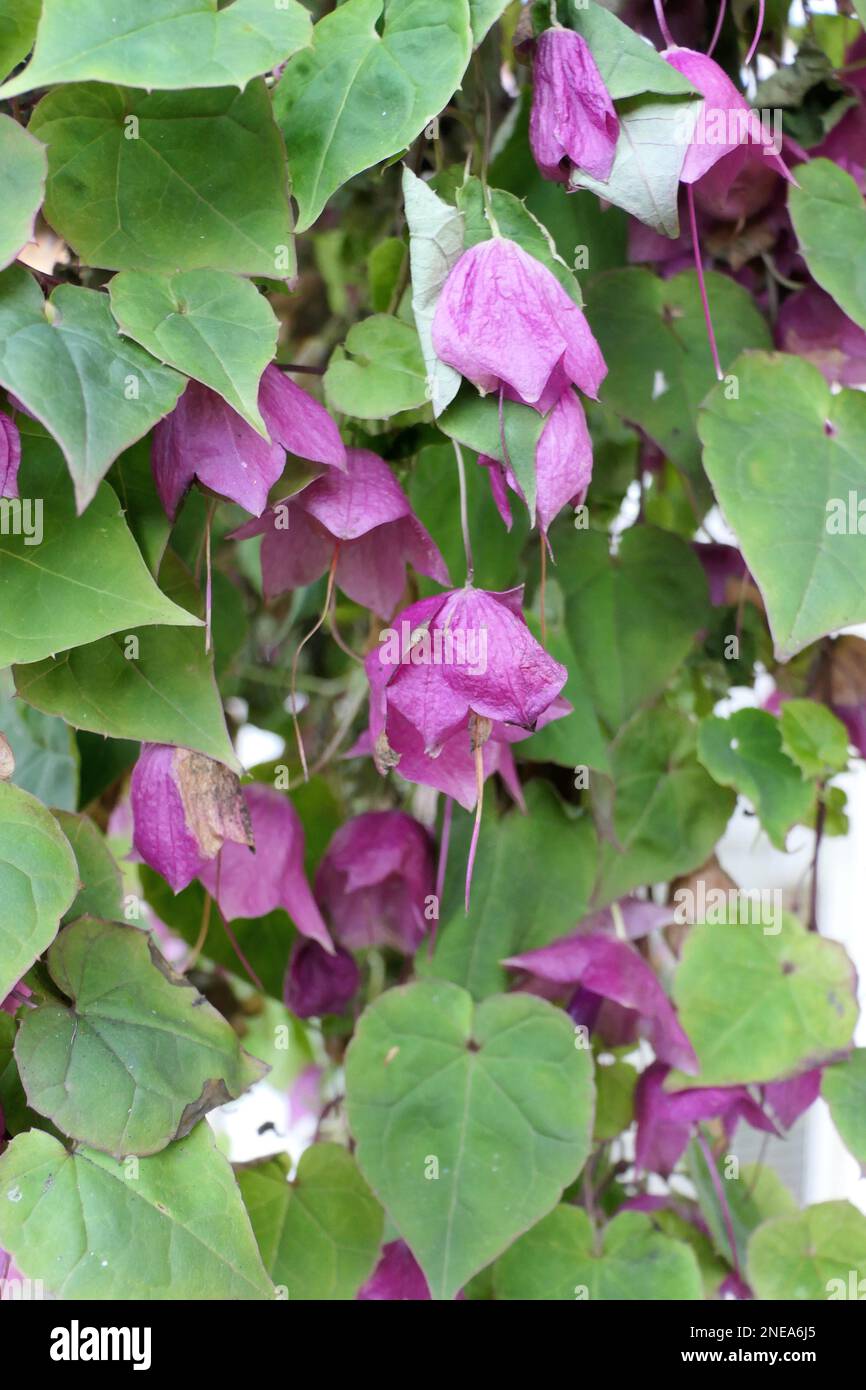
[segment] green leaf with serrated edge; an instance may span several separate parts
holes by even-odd
[[[604,401],[625,419],[642,427],[681,471],[695,475],[700,473],[700,447],[697,435],[697,411],[715,382],[697,276],[685,271],[664,281],[645,269],[633,268],[598,275],[588,288],[587,316],[610,369],[603,385]],[[770,347],[770,333],[751,296],[727,277],[712,272],[706,276],[716,338],[723,368],[728,366],[745,347]]]
[[[352,1300],[375,1266],[382,1238],[384,1214],[347,1150],[335,1143],[315,1143],[302,1154],[295,1180],[287,1180],[292,1163],[286,1154],[238,1169],[237,1178],[266,1269],[276,1285],[284,1287],[291,1302]]]
[[[606,532],[569,529],[556,538],[556,577],[565,599],[565,628],[600,720],[611,732],[621,727],[632,714],[658,694],[696,646],[697,634],[709,621],[708,588],[701,566],[689,544],[676,535],[638,524],[624,531],[616,555],[611,555]]]
[[[42,0],[0,0],[0,76],[6,76],[12,68],[24,59],[32,48],[41,11]]]
[[[99,641],[75,647],[57,657],[13,668],[17,692],[23,700],[45,713],[58,715],[75,727],[115,738],[173,744],[198,750],[239,771],[239,765],[228,734],[222,703],[213,673],[213,654],[206,652],[203,630],[154,625],[108,636]],[[169,551],[159,574],[163,587],[185,609],[194,611],[200,599],[185,568],[173,553]]]
[[[700,1211],[711,1236],[714,1248],[728,1264],[733,1263],[730,1235],[732,1229],[736,1248],[735,1255],[741,1267],[745,1264],[748,1239],[752,1232],[767,1219],[797,1211],[797,1204],[792,1194],[775,1171],[767,1166],[749,1163],[741,1164],[735,1177],[725,1155],[717,1155],[715,1160],[718,1178],[714,1178],[708,1166],[704,1149],[695,1141],[691,1141],[687,1153],[687,1171],[696,1191]],[[724,1210],[719,1201],[719,1189],[724,1193]]]
[[[587,1051],[576,1047],[569,1018],[546,1002],[526,995],[495,996],[474,1008],[470,994],[446,982],[423,982],[387,991],[363,1013],[345,1058],[348,1114],[360,1169],[422,1267],[434,1300],[452,1300],[465,1283],[550,1210],[581,1169],[589,1152],[593,1106],[592,1066]],[[438,1179],[428,1181],[435,1160]]]
[[[0,185],[3,189],[3,198],[0,204],[0,268],[7,266],[32,238],[36,216],[43,200],[47,170],[47,158],[44,146],[10,116],[0,114]]]
[[[199,880],[195,880],[175,895],[163,878],[145,864],[138,865],[139,880],[145,900],[164,923],[185,940],[191,948],[197,945],[203,922],[207,925],[206,936],[200,954],[222,969],[246,980],[247,975],[212,905],[206,920],[205,891]],[[244,957],[249,963],[268,995],[282,1001],[286,969],[296,934],[287,913],[281,909],[276,909],[262,917],[254,919],[235,919],[231,924],[231,931]]]
[[[428,397],[426,370],[417,332],[413,326],[387,314],[377,314],[353,325],[347,334],[344,351],[339,350],[332,355],[323,383],[327,404],[331,410],[361,419],[386,419],[400,412],[424,406]]]
[[[10,744],[15,760],[15,768],[11,779],[15,785],[30,793],[47,806],[72,812],[78,805],[79,771],[79,757],[73,732],[61,720],[46,716],[14,698],[14,685],[9,672],[0,674],[0,730]]]
[[[65,455],[74,483],[79,513],[88,506],[112,460],[173,409],[185,385],[185,379],[170,368],[163,367],[137,345],[120,337],[110,311],[108,297],[100,292],[72,285],[59,285],[46,302],[32,276],[21,266],[12,266],[0,275],[0,381],[50,431]]]
[[[725,518],[734,531],[747,564],[764,600],[778,660],[787,660],[825,634],[866,620],[862,535],[858,534],[857,496],[866,492],[866,398],[860,391],[846,390],[834,395],[818,369],[799,358],[778,354],[746,353],[730,369],[738,384],[738,398],[730,399],[723,384],[710,395],[700,415],[699,427],[704,446],[704,465]]]
[[[33,59],[23,71],[0,88],[0,100],[52,84],[91,80],[151,89],[200,88],[227,86],[244,87],[252,77],[270,72],[311,40],[310,16],[296,0],[236,0],[218,10],[218,0],[128,0],[119,9],[114,0],[43,0]]]
[[[749,799],[775,847],[784,851],[787,833],[793,825],[807,821],[815,803],[815,785],[805,780],[800,769],[783,750],[780,722],[773,714],[759,709],[741,709],[727,718],[710,717],[701,722],[698,739],[698,758],[716,782],[732,788]]]
[[[168,275],[142,271],[123,271],[108,283],[112,312],[123,333],[136,341],[155,357],[214,390],[261,434],[268,435],[258,407],[258,388],[263,371],[275,354],[279,324],[269,303],[249,281],[222,271],[201,270]]]
[[[459,85],[472,51],[468,0],[388,0],[348,0],[314,26],[312,48],[296,55],[289,63],[274,92],[274,110],[286,142],[299,210],[298,231],[305,230],[315,221],[330,196],[351,177],[408,147],[434,116],[444,108]]]
[[[688,1244],[660,1234],[646,1214],[628,1211],[615,1216],[604,1228],[603,1235],[597,1238],[586,1210],[561,1204],[510,1248],[496,1263],[493,1276],[496,1299],[506,1301],[581,1301],[700,1300],[704,1294],[696,1257]]]
[[[56,1138],[35,1130],[15,1138],[0,1158],[0,1245],[10,1252],[25,1277],[43,1279],[46,1290],[60,1298],[96,1300],[268,1300],[275,1294],[261,1262],[249,1222],[229,1164],[218,1151],[208,1124],[199,1124],[191,1135],[155,1156],[141,1159],[132,1178],[129,1165],[92,1149],[67,1150]]]
[[[74,900],[79,885],[77,866],[73,851],[54,817],[31,795],[8,783],[0,782],[0,1001],[4,998],[56,936],[61,918]]]
[[[855,970],[842,945],[808,932],[796,919],[786,914],[781,922],[758,924],[697,925],[689,932],[673,984],[673,996],[682,1025],[697,1054],[700,1074],[690,1078],[677,1073],[668,1079],[670,1089],[699,1086],[722,1086],[777,1081],[830,1061],[849,1048],[857,1015]]]
[[[455,822],[433,960],[420,955],[415,965],[421,974],[447,979],[466,988],[478,1000],[506,988],[513,975],[499,963],[506,958],[546,944],[565,934],[586,911],[595,870],[596,844],[592,821],[586,816],[576,822],[570,819],[552,788],[535,780],[526,786],[527,815],[515,808],[498,820],[492,814],[483,818],[473,875],[470,911],[465,910],[465,873],[472,823],[470,815],[455,808]]]
[[[828,1104],[833,1121],[844,1143],[866,1172],[866,1048],[860,1048],[853,1051],[848,1059],[827,1068],[823,1074],[821,1090],[822,1097]]]
[[[786,753],[800,768],[806,777],[824,777],[843,771],[848,765],[848,732],[841,720],[826,706],[810,699],[793,699],[783,702],[779,715],[783,747]]]
[[[438,197],[429,185],[404,166],[402,180],[405,217],[409,232],[409,249],[412,291],[412,307],[426,369],[428,390],[434,416],[438,416],[454,398],[461,385],[460,373],[437,357],[432,342],[432,324],[438,299],[448,275],[462,253],[464,245],[464,219],[461,212]]]
[[[705,863],[723,832],[736,803],[733,793],[715,784],[695,757],[696,732],[689,720],[672,709],[661,707],[638,713],[621,731],[610,748],[613,773],[613,809],[603,807],[603,819],[611,818],[611,838],[600,841],[598,876],[593,895],[593,907],[604,906],[642,884],[666,881],[692,870]],[[590,786],[601,795],[596,781]]]
[[[492,225],[494,221],[499,235],[515,242],[525,251],[546,266],[556,278],[576,304],[582,307],[583,297],[576,277],[559,255],[549,232],[527,208],[524,202],[512,193],[496,188],[489,189],[485,200],[484,189],[480,179],[470,176],[457,191],[457,203],[465,218],[465,247],[470,247],[492,238],[497,232]],[[488,214],[488,202],[493,219]]]
[[[99,84],[77,84],[56,88],[41,100],[28,127],[49,145],[49,169],[45,214],[54,229],[63,236],[87,264],[108,269],[173,272],[206,269],[285,278],[295,274],[286,157],[265,84],[257,78],[241,94],[232,88],[150,93]]]
[[[590,47],[595,62],[612,99],[618,101],[648,92],[663,95],[680,95],[693,93],[693,89],[684,76],[662,58],[649,43],[602,5],[585,0],[562,0],[557,10],[560,22],[580,34]]]
[[[174,1140],[185,1136],[208,1111],[237,1097],[262,1076],[264,1068],[241,1049],[233,1028],[182,975],[176,974],[160,954],[151,937],[136,927],[84,917],[63,929],[47,953],[47,968],[69,1005],[46,1001],[28,1012],[21,1022],[14,1051],[29,1105],[73,1139],[118,1157],[156,1154]]]
[[[570,184],[570,189],[586,189],[621,208],[661,234],[675,239],[679,234],[678,200],[681,174],[700,103],[693,98],[647,96],[632,98],[618,106],[619,130],[613,165],[607,182],[600,180],[581,170],[574,170]]]
[[[756,1229],[749,1242],[746,1277],[757,1298],[762,1300],[797,1301],[832,1301],[846,1299],[862,1300],[866,1286],[866,1216],[848,1201],[831,1201],[808,1207],[803,1211],[769,1220]]]
[[[534,519],[536,491],[535,457],[538,440],[545,424],[545,418],[532,408],[516,402],[502,400],[502,424],[500,428],[500,403],[497,395],[480,396],[474,386],[466,381],[455,399],[438,419],[438,426],[445,434],[481,454],[501,460],[503,455],[502,435],[505,435],[505,446],[511,466],[524,494],[530,518]]]
[[[55,811],[56,818],[72,848],[76,858],[81,889],[62,920],[64,924],[79,917],[90,916],[116,920],[122,918],[124,904],[121,872],[98,827],[87,815]]]
[[[790,185],[789,208],[800,251],[813,277],[851,319],[866,329],[866,205],[859,189],[851,175],[828,159],[817,159],[807,164],[799,165],[793,173],[798,183]]]

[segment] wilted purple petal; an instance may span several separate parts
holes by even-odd
[[[549,945],[505,960],[504,964],[564,984],[577,984],[635,1011],[649,1024],[648,1035],[658,1059],[687,1072],[697,1073],[697,1058],[669,1000],[654,972],[634,948],[627,943],[596,933],[583,934],[578,932],[565,937]]]
[[[754,112],[723,70],[714,60],[701,53],[685,48],[670,48],[662,56],[705,98],[694,133],[687,150],[681,176],[683,183],[695,183],[731,151],[749,143],[767,150],[766,162],[787,180],[791,177],[779,155],[770,152],[774,136],[763,128],[759,114]]]
[[[412,817],[398,810],[364,813],[346,822],[334,835],[316,874],[316,895],[330,919],[333,937],[338,943],[354,949],[377,945],[388,945],[405,954],[413,955],[425,932],[424,902],[434,889],[434,863],[432,842],[426,830]]]
[[[533,73],[533,100],[530,118],[529,135],[533,155],[542,173],[549,179],[567,182],[571,169],[562,167],[565,159],[599,180],[607,181],[613,164],[619,131],[619,121],[609,94],[588,45],[582,36],[563,28],[550,28],[538,37]]]
[[[284,986],[284,1001],[291,1012],[301,1019],[332,1013],[340,1013],[357,992],[360,985],[360,971],[350,952],[338,947],[333,953],[326,952],[316,940],[298,940],[293,948]]]
[[[17,426],[7,415],[0,413],[0,498],[18,498],[19,494],[17,481],[21,455],[20,435]]]
[[[672,923],[675,909],[669,905],[659,905],[651,901],[629,896],[617,901],[618,918],[612,907],[606,907],[582,919],[578,925],[578,930],[582,933],[599,932],[614,936],[623,930],[628,940],[636,940]]]
[[[742,582],[752,583],[743,555],[736,547],[714,542],[693,542],[692,547],[704,570],[709,584],[710,600],[713,606],[737,605]]]
[[[668,1176],[684,1152],[696,1126],[703,1121],[722,1117],[728,1139],[732,1138],[738,1121],[743,1118],[754,1128],[773,1134],[778,1133],[772,1121],[761,1109],[744,1086],[700,1088],[669,1093],[663,1089],[668,1067],[656,1061],[641,1076],[636,1090],[635,1109],[638,1126],[635,1159],[638,1169]]]
[[[764,1101],[783,1129],[789,1130],[796,1121],[814,1102],[820,1094],[822,1075],[822,1068],[816,1068],[787,1080],[767,1084],[763,1088]]]
[[[346,452],[336,424],[326,409],[272,362],[265,370],[260,382],[258,404],[272,441],[288,451],[306,460],[331,466],[341,471],[346,469]]]
[[[829,383],[853,387],[866,384],[866,332],[849,318],[830,296],[816,285],[810,285],[786,299],[780,309],[776,325],[776,340],[783,351],[804,357],[818,367]]]

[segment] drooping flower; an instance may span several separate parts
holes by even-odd
[[[612,168],[619,131],[619,122],[610,96],[587,43],[581,35],[559,26],[543,32],[538,38],[533,69],[533,97],[529,128],[530,143],[536,163],[545,177],[566,183],[573,167],[584,170],[597,179],[607,181]]]
[[[592,476],[593,457],[592,445],[583,408],[575,392],[568,387],[553,407],[542,430],[536,449],[536,512],[539,528],[545,534],[560,511],[567,505],[577,506],[584,501]],[[479,464],[488,468],[494,500],[507,528],[511,530],[512,520],[506,487],[510,489],[525,501],[522,490],[509,463],[482,454],[478,459]]]
[[[289,799],[273,788],[254,783],[244,791],[254,837],[255,853],[239,843],[226,843],[216,858],[201,867],[198,876],[216,902],[226,920],[259,918],[280,907],[286,911],[300,932],[320,944],[330,953],[334,949],[326,926],[314,899],[304,871],[304,832],[300,818]]]
[[[571,383],[594,399],[608,369],[584,315],[549,269],[512,241],[496,235],[466,250],[451,270],[438,301],[432,328],[433,344],[438,357],[475,384],[483,394],[502,391],[546,414]]]
[[[641,1074],[635,1094],[635,1108],[638,1125],[635,1156],[637,1168],[667,1177],[672,1172],[687,1147],[699,1122],[715,1118],[722,1120],[727,1138],[731,1139],[740,1120],[744,1119],[754,1128],[777,1135],[779,1131],[745,1086],[698,1088],[669,1093],[663,1089],[669,1068],[660,1062],[655,1062]]]
[[[326,410],[273,363],[268,366],[260,380],[258,404],[270,436],[270,442],[260,435],[215,392],[191,379],[172,413],[153,429],[152,464],[158,494],[169,517],[174,521],[181,502],[194,480],[259,516],[267,505],[268,492],[284,472],[287,450],[302,458],[344,471],[347,455],[335,424]]]
[[[20,436],[16,425],[7,415],[0,413],[0,498],[18,498],[18,474],[21,456]]]
[[[734,546],[713,542],[694,542],[692,547],[707,577],[711,604],[715,606],[735,606],[740,602],[743,586],[748,597],[755,593],[754,584],[741,552]]]
[[[566,985],[579,985],[593,994],[614,1001],[623,1008],[638,1015],[657,1057],[671,1066],[692,1074],[698,1071],[697,1059],[691,1044],[680,1024],[675,1011],[655,973],[639,953],[629,943],[597,931],[578,931],[548,945],[508,959],[503,963],[512,968],[524,970],[544,980]]]
[[[226,839],[248,847],[254,845],[251,822],[237,776],[225,766],[201,753],[168,745],[143,743],[131,780],[131,803],[133,818],[133,848],[150,867],[163,876],[177,894],[198,875],[206,861],[215,857]]]
[[[289,1010],[299,1018],[305,1019],[331,1013],[341,1013],[360,988],[360,972],[352,955],[340,947],[330,954],[316,940],[298,940],[293,948],[284,984],[284,1001]]]
[[[335,834],[319,866],[315,883],[316,897],[328,916],[334,940],[352,949],[378,945],[388,945],[406,955],[413,955],[425,934],[425,900],[433,893],[435,872],[432,841],[421,823],[402,811],[366,812],[347,821]]]
[[[783,351],[804,357],[818,367],[829,383],[852,387],[866,385],[866,332],[845,314],[832,298],[815,284],[811,284],[783,301],[776,323],[776,341]]]
[[[315,582],[331,567],[337,545],[335,582],[350,598],[386,618],[393,612],[405,588],[407,562],[423,574],[447,585],[448,571],[435,542],[414,515],[405,494],[385,461],[368,450],[348,449],[346,474],[328,471],[297,494],[277,504],[258,521],[249,523],[235,534],[240,537],[263,534],[261,561],[265,594],[268,598]]]

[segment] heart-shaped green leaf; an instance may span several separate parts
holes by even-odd
[[[784,1302],[862,1299],[866,1288],[866,1216],[848,1201],[831,1201],[812,1206],[803,1211],[767,1221],[754,1232],[748,1246],[747,1279],[758,1299]]]
[[[62,917],[75,898],[79,883],[75,855],[54,817],[33,796],[6,782],[0,782],[0,999],[4,998],[55,937]]]
[[[856,979],[853,965],[841,945],[808,932],[796,919],[786,915],[781,923],[697,925],[690,930],[674,980],[673,995],[682,1024],[698,1056],[700,1071],[696,1077],[675,1077],[670,1089],[688,1086],[723,1086],[776,1081],[799,1073],[831,1060],[849,1047],[857,1016]]]
[[[826,1069],[823,1074],[821,1092],[829,1107],[834,1124],[850,1152],[866,1172],[866,1048],[859,1048],[854,1050],[849,1058]]]
[[[397,0],[348,0],[314,26],[312,48],[296,55],[288,65],[274,93],[274,109],[286,141],[299,211],[298,230],[304,230],[315,221],[330,196],[352,176],[408,147],[434,116],[446,105],[460,83],[472,50],[468,0]]]
[[[345,341],[345,351],[338,348],[332,356],[324,380],[326,399],[331,410],[362,419],[385,419],[403,411],[423,406],[427,399],[427,375],[418,335],[414,327],[391,315],[378,314],[352,325]]]
[[[694,272],[685,272],[663,280],[644,269],[632,268],[598,275],[587,289],[587,315],[610,369],[603,386],[604,400],[625,419],[642,427],[679,469],[696,477],[700,471],[700,448],[697,433],[697,409],[715,382],[698,280]],[[767,325],[748,292],[724,275],[712,273],[705,277],[722,367],[727,367],[744,348],[772,346]]]
[[[61,447],[73,477],[79,513],[87,507],[112,461],[173,408],[185,386],[184,378],[170,368],[163,367],[137,345],[120,337],[105,294],[76,286],[59,285],[46,303],[33,277],[21,266],[12,266],[0,275],[0,381],[45,425]]]
[[[111,0],[43,0],[34,56],[26,69],[0,88],[0,99],[53,84],[89,80],[153,89],[196,88],[227,86],[244,87],[251,78],[275,68],[311,40],[310,18],[302,5],[293,0],[237,0],[218,9],[218,0],[128,0],[121,8]]]
[[[540,999],[518,994],[491,997],[475,1009],[470,995],[451,983],[423,982],[388,991],[363,1014],[347,1054],[346,1073],[349,1122],[357,1143],[358,1165],[423,1268],[434,1300],[452,1300],[465,1283],[556,1204],[564,1187],[576,1178],[588,1154],[592,1127],[593,1087],[589,1054],[577,1046],[568,1016]]]
[[[268,302],[249,281],[222,271],[201,270],[171,275],[140,271],[121,272],[109,284],[112,312],[123,333],[143,346],[151,355],[216,391],[262,435],[268,434],[258,407],[258,388],[263,371],[274,356],[279,325]]]
[[[64,924],[79,917],[92,916],[107,919],[122,919],[124,902],[121,872],[101,833],[89,815],[55,811],[56,818],[73,850],[76,858],[81,889],[63,919]]]
[[[113,631],[129,631],[143,624],[200,625],[197,618],[165,597],[151,577],[124,521],[115,493],[103,483],[84,515],[76,517],[69,480],[58,450],[36,424],[22,423],[23,462],[21,467],[22,519],[29,522],[26,530],[0,535],[0,666],[38,661],[52,653],[95,640]],[[41,529],[40,544],[33,542]]]
[[[176,272],[207,268],[285,278],[295,273],[286,157],[265,84],[256,78],[241,94],[233,88],[145,93],[128,88],[88,83],[58,87],[41,100],[28,128],[48,145],[49,170],[45,212],[53,228],[68,241],[87,264],[106,268]]]
[[[848,389],[835,396],[817,368],[799,358],[778,354],[746,353],[731,368],[738,385],[737,398],[722,384],[711,394],[700,416],[700,431],[704,446],[704,465],[717,498],[764,599],[778,659],[786,660],[828,632],[866,620],[866,593],[857,496],[866,493],[866,396]],[[850,494],[854,496],[853,517],[850,513]]]
[[[47,167],[47,159],[44,146],[10,116],[2,115],[0,119],[0,185],[3,189],[3,198],[0,204],[0,268],[7,266],[32,237],[35,219],[43,200]]]
[[[827,159],[817,159],[809,163],[798,166],[795,173],[797,184],[792,184],[789,193],[789,207],[800,250],[814,279],[827,291],[849,317],[866,329],[866,272],[863,267],[866,254],[866,205],[860,190],[850,174]]]
[[[15,1055],[29,1104],[74,1140],[118,1156],[156,1154],[174,1139],[184,1137],[208,1111],[238,1096],[263,1075],[264,1067],[241,1049],[233,1029],[193,986],[166,963],[148,935],[137,928],[82,917],[63,930],[47,954],[49,974],[70,1005],[46,1002],[28,1011],[17,1033]]]
[[[292,1162],[283,1154],[238,1170],[238,1182],[267,1271],[275,1284],[284,1288],[289,1301],[332,1301],[353,1299],[375,1265],[382,1237],[383,1213],[348,1151],[335,1143],[315,1143],[303,1152],[294,1181],[287,1179]]]
[[[497,1261],[494,1271],[494,1290],[498,1300],[541,1301],[616,1301],[700,1300],[703,1296],[700,1272],[694,1253],[687,1244],[656,1232],[648,1216],[638,1212],[622,1212],[606,1224],[598,1241],[586,1210],[562,1204],[522,1237]]]
[[[800,769],[783,750],[780,722],[774,715],[760,709],[742,709],[726,719],[712,717],[702,721],[699,732],[698,757],[715,781],[724,786],[732,787],[751,801],[763,826],[776,848],[784,850],[788,830],[795,824],[807,821],[814,807],[816,787],[804,779]]]
[[[32,49],[42,5],[42,0],[0,0],[0,76],[5,76],[15,66],[24,59]]]
[[[208,1124],[200,1124],[192,1134],[154,1157],[120,1163],[97,1151],[85,1149],[68,1150],[52,1135],[34,1130],[16,1137],[0,1158],[0,1245],[13,1254],[16,1265],[26,1277],[43,1280],[46,1290],[60,1298],[96,1300],[267,1300],[275,1296],[265,1271],[228,1161],[219,1153]]]

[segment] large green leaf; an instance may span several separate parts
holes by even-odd
[[[414,327],[391,315],[378,314],[352,325],[345,340],[345,350],[339,348],[332,354],[324,380],[325,399],[332,410],[362,419],[386,419],[400,412],[423,406],[427,399],[427,375],[418,335]]]
[[[796,169],[797,183],[790,186],[789,207],[800,250],[814,279],[832,296],[847,315],[862,327],[866,328],[866,205],[859,189],[851,175],[828,159],[817,159]]]
[[[72,726],[115,738],[173,744],[195,749],[239,769],[227,729],[222,704],[214,677],[212,655],[205,651],[205,637],[202,629],[153,625],[111,635],[92,643],[79,645],[55,658],[13,668],[16,688],[21,697],[43,713],[59,715]],[[199,598],[181,562],[169,551],[160,573],[162,584],[184,609],[193,611]]]
[[[0,99],[53,84],[89,80],[154,89],[231,86],[242,88],[255,75],[269,72],[310,41],[310,16],[295,0],[236,0],[218,10],[218,0],[128,0],[119,8],[114,0],[43,0],[34,56],[24,71],[0,88]]]
[[[82,512],[95,495],[100,480],[116,457],[173,409],[185,385],[183,376],[159,364],[137,345],[119,337],[106,294],[72,285],[59,285],[46,303],[33,277],[21,266],[12,266],[0,275],[0,380],[50,431],[62,449],[74,481],[78,510]]]
[[[49,171],[45,213],[51,224],[88,264],[111,269],[141,269],[170,273],[208,268],[251,274],[290,276],[294,269],[285,149],[274,121],[267,87],[257,78],[241,93],[229,88],[146,94],[132,89],[98,84],[73,84],[50,91],[35,110],[29,128],[49,146]]]
[[[748,1247],[747,1279],[759,1299],[781,1301],[826,1301],[830,1299],[859,1299],[863,1297],[861,1281],[866,1281],[866,1216],[848,1201],[831,1201],[812,1206],[803,1211],[767,1221],[754,1232]]]
[[[696,427],[697,410],[715,380],[696,273],[684,272],[664,281],[645,269],[631,268],[599,275],[589,285],[586,311],[610,370],[602,388],[604,400],[624,418],[642,427],[679,469],[695,474],[699,471],[700,453]],[[769,328],[746,291],[727,277],[712,272],[706,278],[719,354],[724,368],[746,347],[770,347]]]
[[[852,527],[848,519],[849,495],[866,492],[866,396],[850,389],[834,395],[819,370],[800,358],[778,354],[748,353],[731,368],[739,383],[739,399],[729,399],[723,385],[713,392],[699,418],[705,467],[717,498],[764,599],[778,658],[784,661],[830,631],[866,620],[862,536],[858,533],[856,505]]]
[[[46,805],[69,812],[78,806],[79,760],[74,734],[62,720],[46,716],[15,698],[12,690],[5,694],[8,675],[0,677],[0,730],[10,744],[15,760],[15,768],[11,781]]]
[[[500,403],[497,395],[480,396],[472,384],[465,382],[458,395],[439,418],[438,425],[444,433],[480,454],[499,459],[503,457],[502,436],[504,432],[508,458],[525,497],[530,517],[534,519],[536,491],[535,457],[538,440],[545,424],[545,418],[532,408],[517,402],[503,401],[500,420]]]
[[[597,1238],[586,1210],[561,1204],[498,1259],[494,1271],[494,1289],[498,1300],[541,1301],[618,1301],[701,1300],[704,1294],[696,1256],[687,1244],[656,1232],[649,1217],[639,1212],[625,1212],[614,1217]]]
[[[700,1070],[696,1077],[676,1077],[676,1086],[721,1086],[774,1081],[800,1073],[830,1060],[849,1047],[857,1017],[856,978],[853,965],[841,945],[808,932],[795,918],[785,915],[779,931],[775,924],[696,925],[689,933],[672,987],[681,1022],[697,1054]]]
[[[470,911],[464,909],[464,882],[473,819],[457,810],[435,951],[431,961],[419,956],[418,970],[460,984],[478,1000],[506,988],[510,975],[499,963],[506,958],[546,944],[565,934],[587,910],[595,871],[596,843],[591,820],[586,816],[576,822],[567,815],[554,791],[544,782],[534,781],[526,787],[527,814],[516,808],[500,819],[485,813],[474,867]]]
[[[216,391],[261,434],[268,433],[258,407],[258,387],[263,371],[274,356],[279,324],[266,298],[248,281],[221,271],[201,270],[171,275],[129,270],[114,277],[109,285],[112,312],[124,334],[134,339],[156,358]]]
[[[274,93],[274,109],[286,140],[299,212],[298,230],[304,230],[314,222],[332,193],[354,175],[408,147],[434,116],[445,106],[460,83],[472,49],[468,0],[390,0],[386,8],[383,0],[348,0],[315,25],[312,48],[296,55],[288,65]]]
[[[35,662],[49,654],[92,641],[110,632],[129,631],[139,625],[197,625],[199,620],[167,598],[154,583],[123,520],[115,494],[103,483],[83,517],[76,517],[68,477],[54,445],[38,428],[22,423],[24,453],[20,477],[22,495],[42,501],[42,543],[32,546],[27,535],[0,535],[0,668],[18,662]]]
[[[383,1213],[348,1151],[335,1143],[316,1143],[303,1152],[294,1181],[288,1182],[291,1160],[284,1154],[238,1170],[238,1182],[267,1271],[275,1284],[284,1288],[290,1301],[332,1301],[353,1299],[375,1265],[382,1237]]]
[[[448,275],[464,250],[464,218],[461,212],[439,198],[426,183],[405,166],[402,177],[404,208],[408,229],[412,288],[412,307],[426,369],[429,399],[436,417],[453,399],[461,385],[460,373],[437,357],[432,342],[432,324],[438,299]]]
[[[423,982],[387,991],[363,1014],[347,1053],[346,1074],[349,1122],[357,1143],[358,1165],[422,1266],[434,1300],[451,1300],[465,1283],[550,1210],[581,1169],[589,1152],[593,1105],[592,1071],[588,1051],[577,1047],[568,1016],[541,1000],[525,995],[494,996],[475,1008],[470,995],[451,983]]]
[[[829,1107],[834,1124],[849,1150],[860,1164],[862,1169],[866,1170],[866,1048],[859,1048],[854,1050],[849,1058],[826,1069],[823,1075],[821,1093]]]
[[[561,0],[558,9],[558,19],[585,38],[612,99],[618,101],[648,92],[663,95],[684,95],[694,91],[684,76],[662,58],[647,41],[602,5],[590,0]]]
[[[557,539],[556,578],[565,596],[565,627],[600,719],[612,732],[664,688],[695,646],[698,631],[709,622],[708,591],[703,571],[690,546],[676,535],[645,526],[633,526],[623,534],[616,555],[611,554],[606,532],[569,530]]]
[[[102,834],[88,815],[60,811],[54,813],[75,854],[81,887],[72,905],[64,916],[63,924],[80,917],[91,916],[114,920],[122,918],[124,902],[121,872]]]
[[[20,1026],[14,1051],[29,1104],[74,1140],[120,1157],[158,1153],[175,1139],[184,1137],[208,1111],[235,1098],[262,1076],[263,1067],[242,1050],[231,1026],[190,983],[165,962],[149,935],[134,927],[83,917],[63,929],[46,956],[49,973],[69,1005],[47,1001],[28,1011]]]
[[[711,717],[701,722],[697,756],[716,782],[734,789],[751,801],[763,826],[776,848],[784,850],[788,830],[795,824],[807,821],[814,807],[815,785],[805,780],[799,768],[783,750],[780,722],[774,715],[760,709],[741,709],[726,719]]]
[[[33,45],[43,0],[0,0],[0,76],[5,76],[15,66],[27,56]]]
[[[79,884],[75,855],[53,816],[29,794],[5,782],[0,782],[0,1001],[4,998],[56,936],[61,918],[75,897]]]
[[[601,841],[598,876],[593,897],[594,906],[603,906],[642,884],[662,882],[686,873],[705,863],[725,828],[736,803],[732,792],[718,786],[698,763],[695,755],[696,733],[690,721],[671,708],[660,708],[641,712],[624,727],[611,747],[613,775],[613,806],[607,805],[607,785],[597,788],[602,821],[610,821],[610,837]]]
[[[47,159],[44,146],[10,116],[0,114],[0,184],[3,188],[3,198],[0,204],[0,268],[8,265],[33,236],[35,218],[43,200],[47,166]]]
[[[43,1280],[46,1289],[60,1298],[96,1300],[268,1300],[274,1290],[261,1262],[249,1222],[228,1161],[218,1152],[209,1126],[201,1123],[192,1134],[157,1156],[141,1159],[134,1168],[88,1148],[67,1151],[56,1138],[35,1129],[14,1139],[0,1159],[0,1245],[12,1253],[17,1267],[28,1277]]]
[[[679,235],[678,200],[681,174],[699,104],[693,98],[649,96],[632,98],[617,107],[620,125],[614,161],[608,181],[601,181],[581,170],[574,171],[570,186],[592,192],[630,213],[661,234],[673,238]]]

